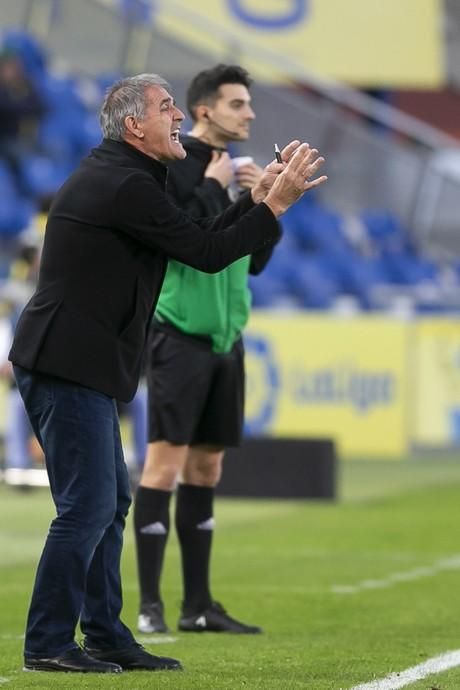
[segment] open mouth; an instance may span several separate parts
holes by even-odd
[[[171,134],[171,138],[175,143],[179,143],[180,128],[175,130],[173,130]]]

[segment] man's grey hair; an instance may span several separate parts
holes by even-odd
[[[126,130],[124,121],[127,116],[132,116],[139,120],[143,120],[145,116],[146,104],[146,88],[153,86],[159,86],[165,88],[169,93],[171,88],[168,82],[159,75],[147,73],[121,79],[111,86],[107,92],[100,113],[100,122],[104,138],[123,142]]]

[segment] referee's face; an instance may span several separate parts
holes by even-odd
[[[174,100],[164,87],[153,86],[146,89],[146,108],[144,120],[139,122],[138,126],[142,133],[142,150],[151,157],[159,161],[178,160],[185,158],[186,153],[179,139],[180,128],[185,116],[175,104]]]

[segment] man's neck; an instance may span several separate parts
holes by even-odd
[[[228,149],[228,140],[214,131],[209,127],[201,123],[196,123],[190,132],[190,135],[211,146],[215,148],[222,149]]]

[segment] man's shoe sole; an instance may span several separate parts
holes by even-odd
[[[180,632],[193,633],[214,633],[219,634],[242,635],[253,635],[262,634],[263,630],[259,628],[252,630],[235,630],[219,628],[220,629],[215,629],[208,627],[184,627],[178,624],[178,629]]]
[[[193,615],[181,615],[178,621],[178,630],[183,632],[198,633],[208,632],[229,634],[248,635],[260,634],[264,631],[258,626],[249,625],[235,619],[230,616],[219,602],[213,601],[209,607]]]
[[[90,648],[85,648],[87,653],[93,658],[102,662],[115,664],[120,666],[124,672],[137,671],[149,671],[153,672],[164,671],[182,671],[183,667],[177,659],[153,655],[136,643],[131,647],[123,649],[105,650],[97,650]]]
[[[50,663],[51,664],[42,663],[38,664],[24,665],[22,670],[25,672],[46,672],[77,673],[97,673],[101,674],[110,673],[122,673],[123,669],[118,665],[112,664],[117,668],[101,670],[103,669],[81,668],[72,668]]]

